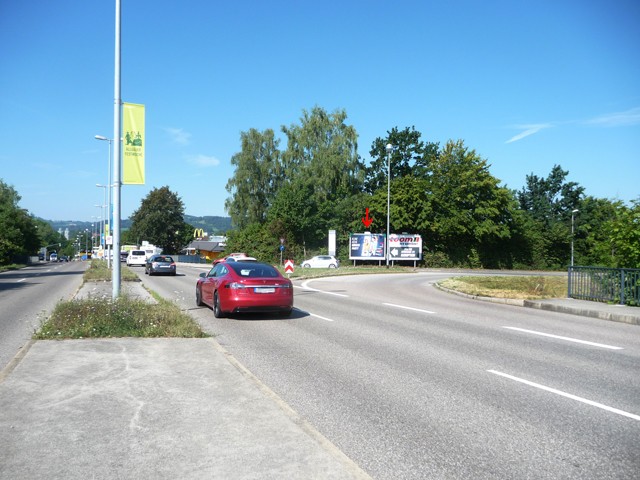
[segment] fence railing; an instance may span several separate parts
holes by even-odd
[[[198,255],[176,255],[174,256],[177,262],[188,263],[202,264],[211,263],[211,261],[207,261],[207,260],[204,256]]]
[[[640,306],[640,269],[622,269],[591,267],[573,266],[569,268],[568,281],[568,297],[578,299],[614,303],[633,306]]]

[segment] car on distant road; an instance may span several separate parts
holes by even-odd
[[[129,252],[127,251],[121,251],[120,254],[120,261],[122,262],[126,262],[128,257]]]
[[[128,254],[126,261],[126,265],[130,267],[136,265],[145,267],[146,263],[146,252],[143,250],[131,250]]]
[[[241,253],[237,252],[235,253],[231,253],[219,258],[214,259],[212,263],[215,265],[228,259],[245,258],[249,256],[245,253]]]
[[[338,259],[333,256],[327,255],[318,255],[304,261],[300,264],[304,268],[338,268],[340,263]]]
[[[243,257],[230,257],[225,260],[228,262],[257,262],[257,259],[253,257],[245,256]]]
[[[283,276],[274,266],[255,261],[246,262],[240,261],[222,261],[213,266],[208,273],[202,272],[196,283],[196,302],[198,306],[208,305],[212,308],[216,318],[220,318],[236,313],[261,312],[275,312],[289,317],[293,309],[293,286],[291,281]]]
[[[147,259],[145,266],[145,273],[151,276],[157,274],[176,275],[176,264],[173,258],[168,255],[153,255]]]
[[[51,253],[49,259],[52,262],[57,262],[58,260],[58,258],[57,253]]]

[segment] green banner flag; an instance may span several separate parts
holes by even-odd
[[[145,184],[145,160],[144,156],[145,148],[145,109],[144,105],[139,104],[123,103],[123,169],[122,184]]]

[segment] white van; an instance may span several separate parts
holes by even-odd
[[[132,266],[136,265],[145,267],[146,263],[146,252],[143,250],[131,250],[127,256],[126,265],[128,266]]]

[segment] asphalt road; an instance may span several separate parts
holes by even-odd
[[[19,270],[0,272],[0,371],[6,365],[27,342],[59,301],[71,299],[82,283],[82,275],[88,266],[87,262],[69,262],[59,263],[43,262]]]
[[[640,454],[637,448],[640,435],[640,330],[635,326],[558,313],[473,301],[436,290],[431,283],[444,275],[433,273],[325,278],[296,284],[295,312],[290,319],[257,315],[231,319],[215,319],[210,309],[195,307],[194,289],[197,267],[180,268],[178,277],[145,277],[146,285],[182,305],[231,354],[356,463],[376,479],[461,478],[636,478],[640,467]]]

